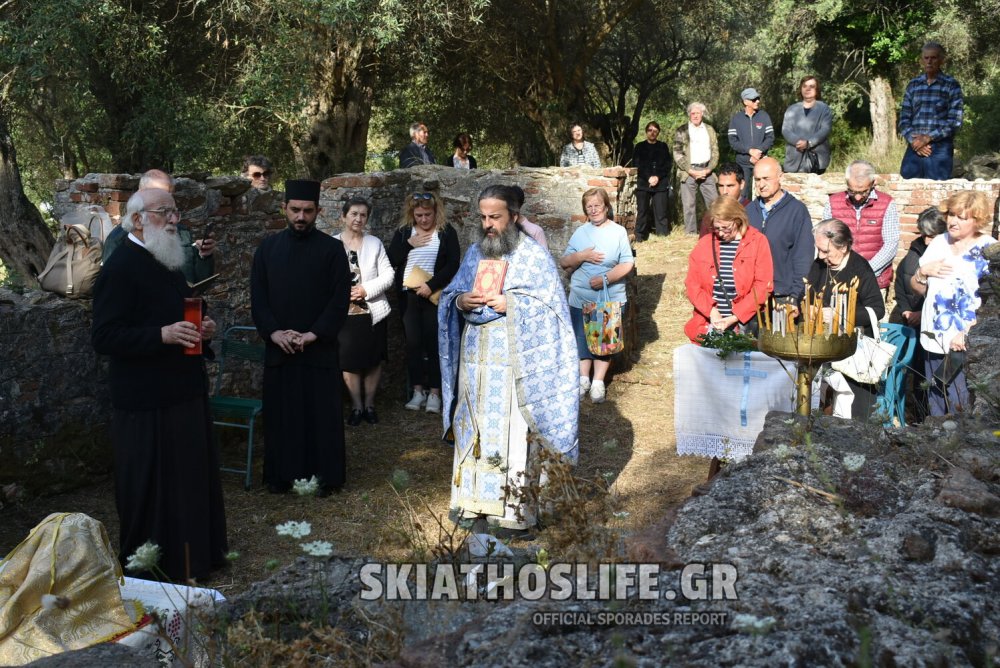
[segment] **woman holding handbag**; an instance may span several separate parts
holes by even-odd
[[[871,322],[867,309],[871,309],[879,321],[885,314],[885,304],[875,275],[868,261],[852,249],[853,237],[849,226],[837,219],[826,219],[813,229],[817,256],[807,278],[814,293],[823,295],[824,321],[831,323],[833,317],[831,309],[835,284],[848,285],[857,277],[856,326],[861,329],[864,336],[874,337],[876,324]],[[854,396],[850,411],[852,419],[866,421],[873,412],[879,385],[859,382],[845,375],[846,382]]]
[[[611,205],[608,193],[602,188],[592,188],[582,195],[583,211],[589,220],[575,231],[559,264],[562,269],[572,272],[568,299],[580,362],[580,397],[589,391],[593,403],[603,403],[606,397],[605,378],[611,362],[611,356],[598,356],[591,352],[587,342],[583,312],[584,303],[605,301],[604,294],[611,300],[621,304],[622,320],[627,299],[624,279],[633,269],[635,260],[625,229],[610,219]]]
[[[773,289],[773,266],[769,243],[763,233],[750,226],[745,209],[735,198],[719,197],[709,209],[708,216],[711,221],[713,234],[701,236],[689,258],[689,268],[685,283],[688,296],[694,308],[692,317],[685,326],[685,333],[693,343],[700,344],[698,337],[712,329],[721,331],[729,329],[753,329],[758,306],[764,303]]]

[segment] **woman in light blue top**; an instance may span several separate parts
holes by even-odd
[[[584,193],[582,199],[583,209],[589,220],[575,231],[560,262],[561,269],[572,272],[568,299],[580,362],[580,390],[581,398],[589,389],[592,402],[601,404],[605,399],[605,377],[610,365],[610,357],[596,357],[588,349],[584,331],[582,307],[585,301],[603,301],[604,280],[608,282],[609,300],[621,302],[624,310],[626,301],[625,278],[633,268],[635,261],[625,229],[610,219],[611,205],[608,193],[602,188],[594,188]]]

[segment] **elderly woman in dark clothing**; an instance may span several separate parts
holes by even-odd
[[[885,314],[885,305],[874,273],[868,261],[852,249],[853,239],[850,228],[838,219],[826,219],[813,229],[817,255],[807,279],[815,292],[822,291],[824,309],[830,307],[834,284],[849,284],[856,276],[858,280],[857,315],[856,324],[869,337],[873,336],[876,323],[871,322],[865,307],[874,310],[876,320],[880,320]],[[847,383],[854,395],[850,416],[856,420],[867,420],[873,412],[878,389],[877,385],[861,383],[846,377]]]
[[[430,413],[441,413],[441,379],[438,346],[437,304],[440,292],[451,280],[459,269],[461,252],[457,232],[446,220],[444,205],[438,193],[418,192],[406,196],[399,227],[392,239],[387,252],[391,263],[395,269],[395,284],[399,294],[399,306],[403,316],[408,375],[413,387],[413,397],[404,405],[407,410],[425,409]]]
[[[913,240],[906,255],[898,265],[894,286],[896,303],[889,317],[889,323],[905,325],[920,332],[921,312],[925,298],[911,288],[911,279],[919,268],[919,261],[931,240],[946,231],[946,218],[937,207],[929,207],[920,214],[917,221],[917,226],[920,236]],[[926,392],[922,385],[925,379],[923,347],[917,345],[909,368],[913,373],[912,400],[911,404],[914,421],[918,421],[927,415]]]
[[[924,296],[915,292],[910,285],[911,279],[919,267],[919,261],[931,240],[946,231],[946,218],[937,207],[929,207],[920,214],[917,221],[917,226],[920,236],[913,240],[906,255],[898,266],[895,281],[895,306],[889,317],[889,322],[906,325],[915,329],[919,329]]]

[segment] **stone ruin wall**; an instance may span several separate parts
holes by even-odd
[[[31,489],[57,490],[72,485],[86,472],[110,467],[107,435],[110,408],[106,362],[93,353],[89,338],[91,301],[69,300],[31,289],[22,295],[0,289],[0,348],[4,362],[0,371],[0,485],[17,480]],[[478,220],[474,213],[476,195],[485,185],[518,183],[527,191],[526,215],[544,228],[555,256],[560,255],[575,228],[584,221],[579,198],[588,187],[603,186],[611,193],[618,220],[632,228],[634,170],[537,168],[464,172],[438,165],[383,173],[337,175],[324,181],[320,202],[325,210],[317,226],[328,232],[337,229],[342,201],[354,193],[368,198],[375,204],[369,230],[387,244],[396,228],[403,198],[412,191],[439,190],[446,201],[449,222],[457,228],[464,248],[471,242]],[[249,270],[254,250],[263,237],[284,227],[275,196],[248,191],[249,182],[240,178],[193,174],[179,177],[175,196],[184,220],[197,236],[208,222],[214,222],[218,248],[216,267],[222,278],[206,293],[210,312],[222,328],[249,323]],[[56,182],[54,212],[57,218],[97,205],[117,223],[138,183],[137,175],[90,174],[83,178]],[[905,181],[891,175],[881,180],[900,205],[903,229],[899,259],[915,235],[916,214],[955,191],[972,188],[985,190],[994,201],[1000,191],[1000,181]],[[840,175],[786,175],[786,188],[805,201],[817,222],[827,194],[843,188]],[[402,337],[398,319],[391,319],[390,339]],[[391,354],[387,374],[402,363]]]

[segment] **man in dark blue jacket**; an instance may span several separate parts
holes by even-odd
[[[776,159],[765,157],[757,161],[753,171],[754,181],[759,196],[746,205],[750,225],[764,233],[770,244],[774,271],[774,296],[797,307],[804,293],[804,278],[808,273],[815,255],[815,244],[810,216],[805,205],[781,188],[782,169]]]
[[[744,110],[732,116],[728,130],[728,140],[736,155],[736,161],[744,170],[744,189],[742,195],[746,200],[751,198],[751,179],[754,167],[774,144],[774,132],[772,122],[767,112],[760,110],[760,95],[753,87],[742,90],[741,96]]]
[[[429,132],[427,126],[423,123],[418,121],[412,124],[409,129],[409,133],[412,141],[400,152],[399,159],[399,168],[406,168],[428,164],[436,164],[435,158],[428,146],[428,140]]]

